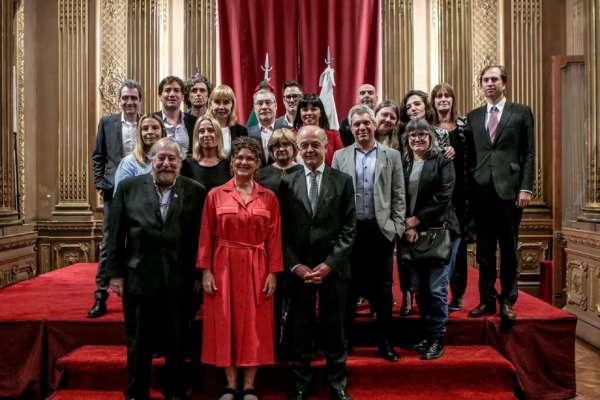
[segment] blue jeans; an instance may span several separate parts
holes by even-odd
[[[435,336],[442,336],[446,331],[446,325],[448,318],[448,309],[447,302],[449,281],[452,274],[457,251],[461,240],[457,239],[452,245],[452,256],[450,262],[444,266],[412,265],[412,289],[415,294],[421,318],[425,326],[426,337],[430,339]]]

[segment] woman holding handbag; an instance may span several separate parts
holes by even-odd
[[[453,259],[456,255],[460,239],[459,223],[451,203],[455,180],[453,161],[445,157],[444,152],[435,142],[435,132],[425,119],[412,120],[407,124],[405,134],[402,138],[403,143],[402,159],[405,171],[407,213],[405,221],[406,230],[399,246],[399,265],[403,264],[411,269],[412,282],[411,286],[416,295],[417,302],[425,330],[425,339],[414,345],[409,349],[421,352],[421,359],[428,360],[439,359],[445,352],[443,341],[448,317],[447,288],[452,272]]]

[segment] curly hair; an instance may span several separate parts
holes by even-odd
[[[245,149],[249,149],[253,153],[257,160],[257,164],[256,171],[261,167],[261,148],[257,140],[254,139],[247,136],[242,136],[237,138],[232,142],[231,147],[231,164],[233,165],[235,159],[241,150]]]
[[[207,96],[210,97],[214,86],[206,76],[201,74],[198,74],[188,80],[185,84],[184,97],[184,101],[187,107],[190,108],[192,107],[191,101],[189,99],[189,95],[191,90],[195,85],[197,83],[205,83],[207,90]],[[208,103],[208,97],[207,100]]]

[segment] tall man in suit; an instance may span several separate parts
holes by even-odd
[[[312,377],[310,362],[312,331],[314,326],[317,291],[319,296],[319,312],[327,355],[327,366],[331,398],[337,400],[352,400],[347,392],[346,345],[344,330],[344,316],[350,269],[349,258],[355,236],[356,220],[353,182],[349,175],[328,167],[324,162],[327,146],[327,138],[325,132],[317,126],[304,126],[299,130],[298,137],[299,152],[304,161],[304,168],[284,177],[280,187],[284,259],[290,294],[291,351],[293,355],[292,367],[295,377],[295,390],[289,400],[301,400],[307,398],[311,387]]]
[[[149,386],[155,337],[164,338],[164,345],[167,371],[164,389],[165,398],[169,400],[184,399],[187,389],[183,380],[184,338],[188,322],[193,289],[199,290],[200,282],[195,275],[195,268],[201,219],[206,193],[204,186],[190,179],[179,176],[183,153],[181,148],[173,139],[163,138],[154,145],[150,152],[152,159],[152,173],[131,178],[120,183],[111,210],[111,230],[108,242],[108,273],[111,289],[122,298],[127,340],[127,355],[128,387],[124,392],[127,399],[150,399]],[[157,327],[161,327],[164,332],[157,332]]]
[[[261,146],[261,165],[264,166],[274,163],[274,159],[268,155],[268,142],[274,131],[283,127],[281,123],[276,121],[276,112],[277,108],[276,97],[270,90],[264,89],[260,89],[253,95],[254,111],[258,119],[259,124],[248,128],[248,136],[257,140]]]
[[[404,176],[400,153],[375,141],[376,122],[373,110],[365,105],[357,105],[350,110],[348,118],[356,143],[336,152],[331,167],[352,176],[356,193],[356,238],[350,261],[352,274],[346,312],[346,337],[351,344],[359,293],[368,299],[371,309],[377,313],[379,341],[378,354],[386,360],[395,362],[400,359],[390,342],[392,313],[393,257],[396,234],[399,238],[404,234],[405,199]]]
[[[524,208],[530,204],[532,194],[534,174],[534,119],[530,107],[506,100],[504,93],[507,80],[507,75],[503,66],[492,65],[484,68],[480,76],[480,83],[487,100],[487,104],[468,113],[467,118],[467,130],[473,134],[472,180],[474,195],[478,196],[472,203],[475,208],[475,222],[478,235],[477,260],[480,266],[480,304],[470,312],[469,317],[479,317],[496,312],[496,299],[500,306],[500,315],[503,320],[514,321],[516,317],[513,307],[517,299],[518,291],[517,281],[518,271],[517,247],[519,226]],[[501,254],[501,292],[499,296],[494,286],[496,279],[496,250],[498,242]]]
[[[193,133],[194,127],[197,117],[191,114],[185,113],[181,110],[181,104],[184,98],[185,84],[181,79],[175,76],[168,76],[159,83],[158,94],[162,107],[161,111],[156,112],[163,120],[167,133],[167,137],[172,138],[179,144],[186,155],[191,155],[193,148]]]
[[[286,111],[285,114],[276,120],[276,124],[280,124],[281,127],[292,129],[293,127],[296,116],[298,104],[300,99],[303,95],[303,86],[293,80],[288,80],[283,85],[283,103]]]
[[[378,100],[378,96],[376,90],[374,86],[370,84],[361,84],[357,90],[357,96],[356,101],[358,105],[364,105],[368,107],[372,110],[375,110]],[[348,146],[355,143],[355,138],[352,132],[350,125],[350,121],[347,117],[341,122],[340,129],[340,135],[344,146]]]
[[[109,227],[110,206],[113,198],[114,176],[122,158],[132,153],[135,147],[137,135],[137,125],[139,118],[139,110],[142,98],[142,89],[139,83],[133,80],[126,80],[121,83],[118,90],[121,113],[105,116],[100,119],[92,159],[95,187],[103,198],[104,205],[103,212],[103,222],[102,227],[103,239],[100,250],[98,269],[96,275],[95,303],[88,313],[88,318],[98,318],[104,316],[107,312],[106,301],[109,295],[107,290],[110,284],[106,278],[106,250]]]

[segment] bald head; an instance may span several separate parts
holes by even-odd
[[[357,91],[357,104],[361,105],[365,105],[372,109],[374,109],[378,101],[378,97],[374,86],[370,84],[362,84]]]
[[[320,127],[312,125],[306,125],[299,129],[297,140],[298,142],[299,153],[303,160],[306,167],[313,171],[317,169],[324,161],[327,150],[327,137],[325,131]]]

